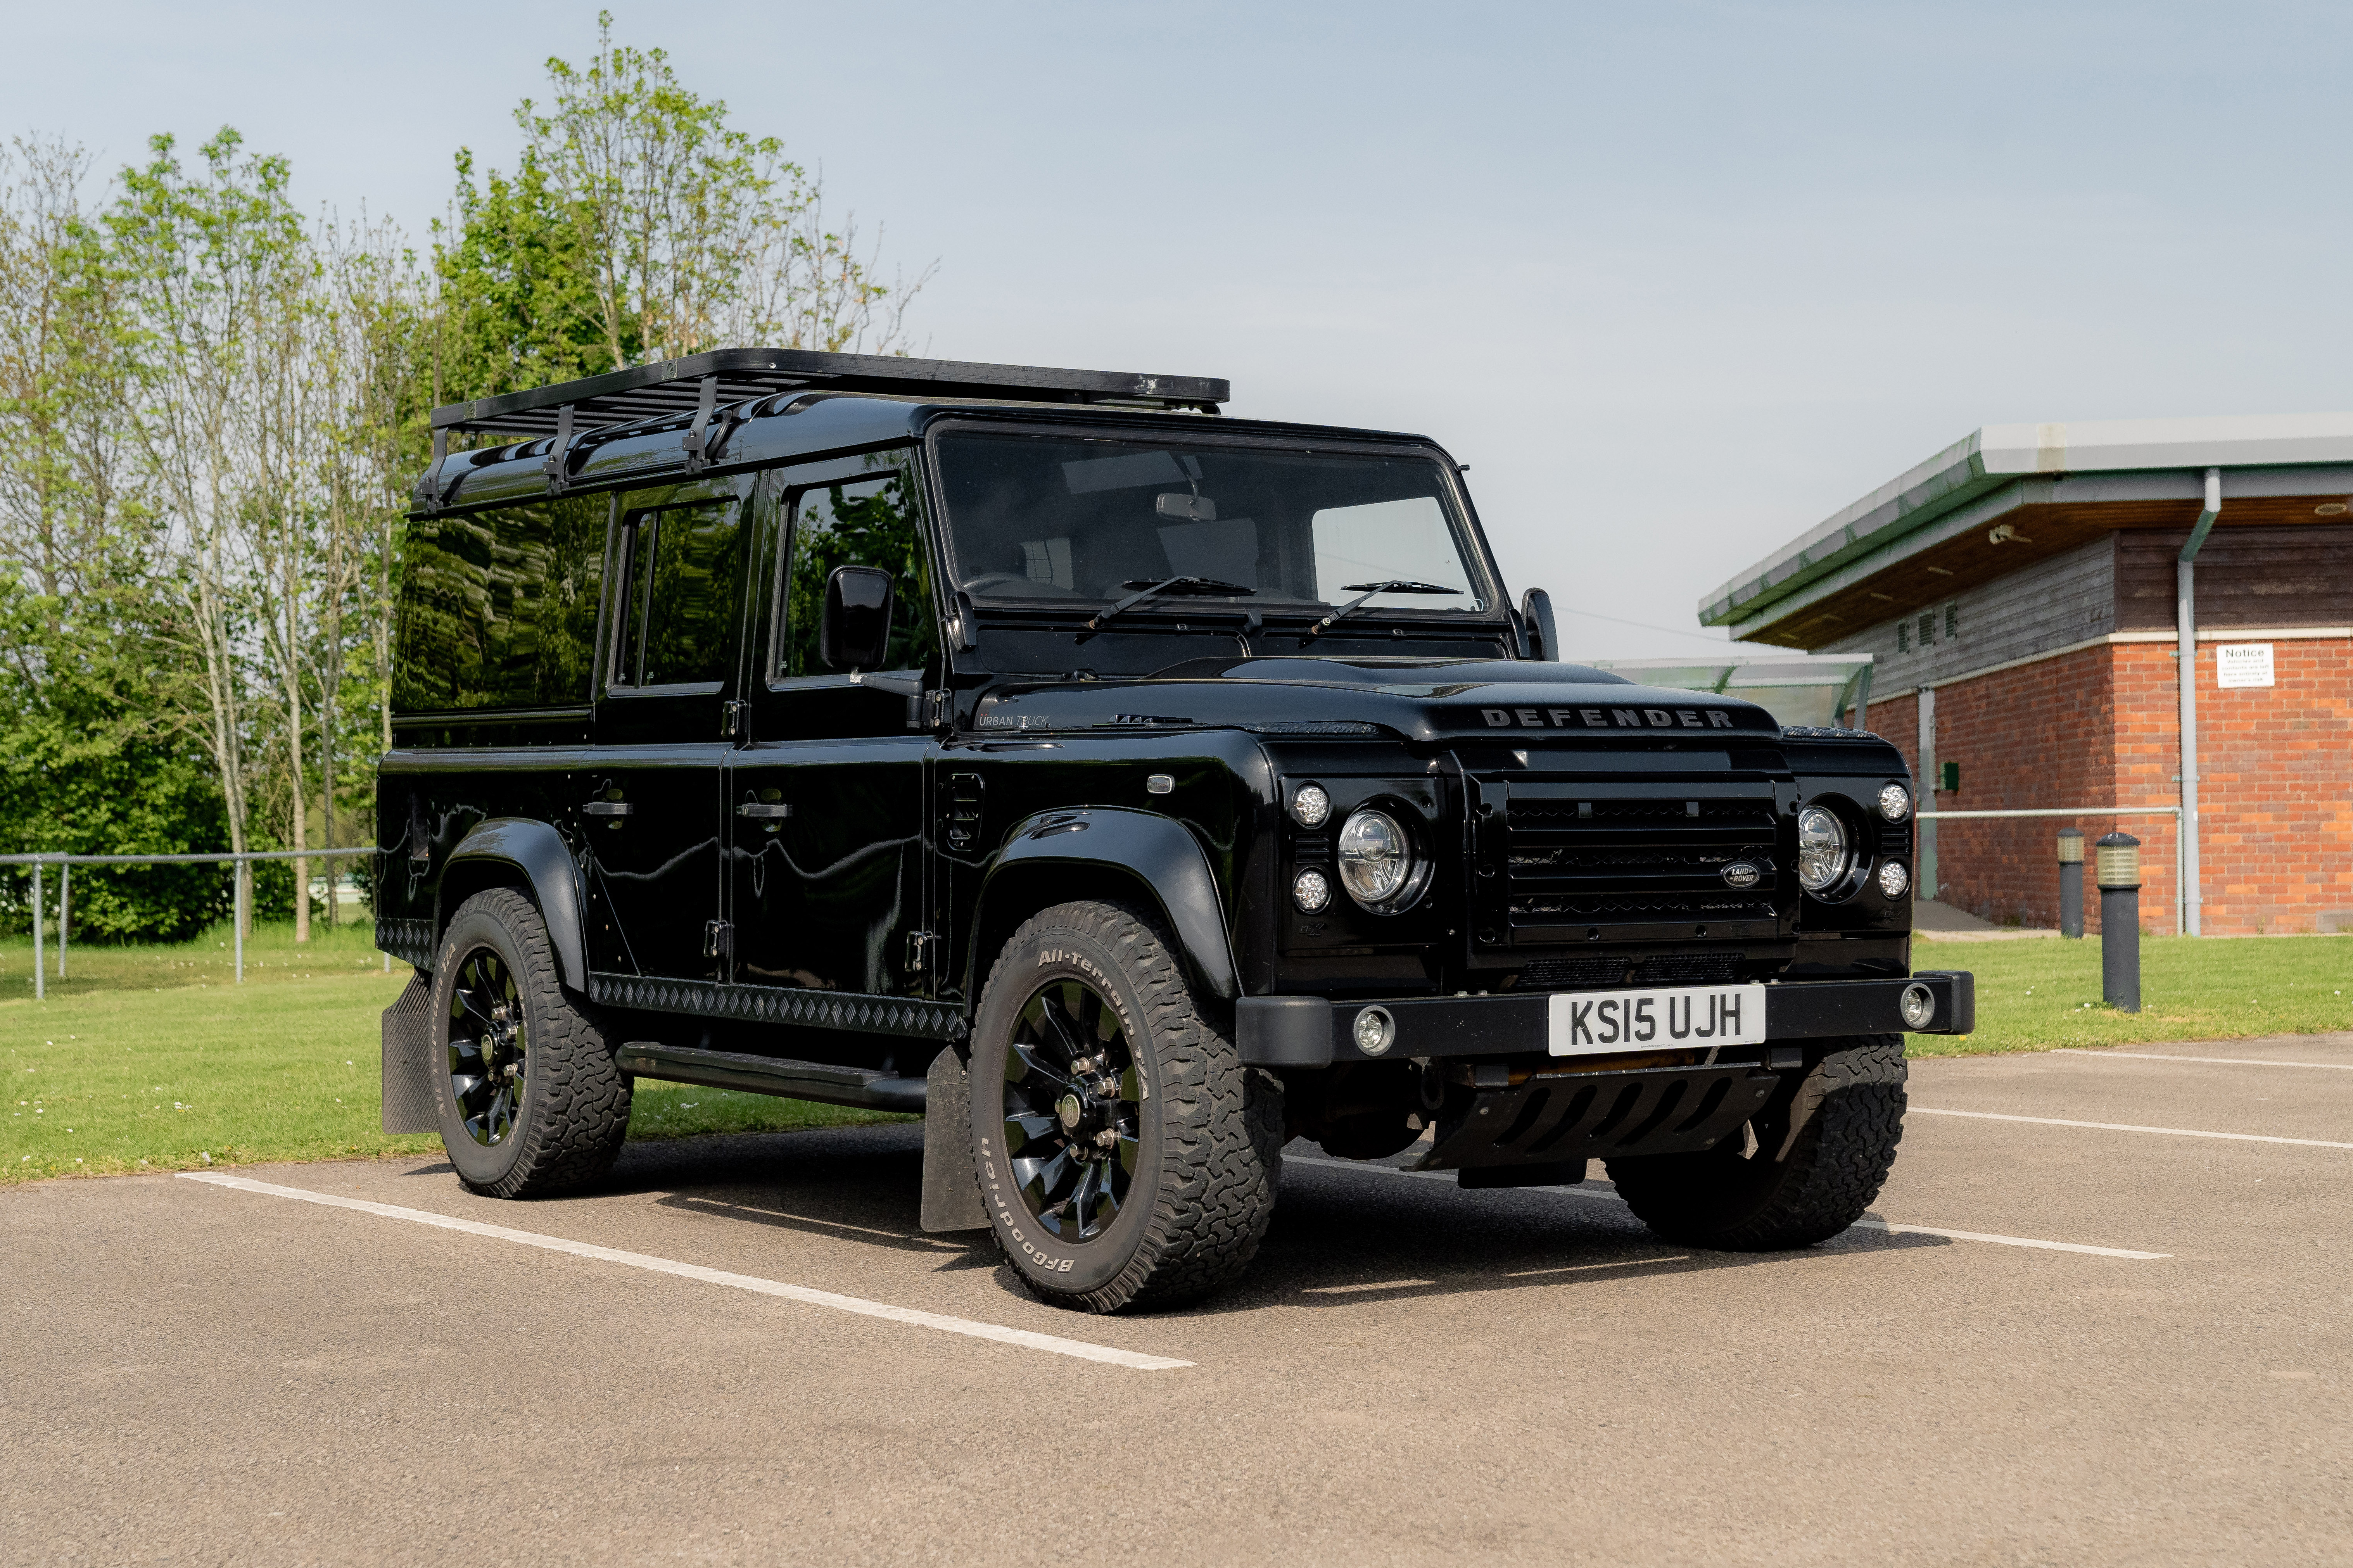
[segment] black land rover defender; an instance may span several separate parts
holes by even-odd
[[[380,765],[378,941],[419,971],[384,1028],[385,1129],[438,1131],[470,1188],[515,1197],[584,1182],[614,1160],[638,1076],[924,1114],[923,1226],[992,1230],[1011,1267],[1048,1301],[1101,1310],[1197,1296],[1237,1277],[1265,1234],[1288,1138],[1355,1160],[1399,1154],[1478,1187],[1577,1182],[1598,1156],[1637,1215],[1679,1244],[1778,1249],[1830,1237],[1864,1212],[1894,1155],[1905,1101],[1901,1031],[1971,1028],[1971,977],[1909,971],[1911,790],[1898,752],[1869,733],[1783,727],[1758,707],[1560,664],[1546,595],[1510,605],[1453,460],[1423,437],[1218,417],[1221,382],[745,349],[444,408],[408,529],[396,654],[394,748]],[[451,431],[499,441],[448,451]]]

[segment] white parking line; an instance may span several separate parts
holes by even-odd
[[[1926,1107],[1912,1102],[1907,1108],[1907,1114],[1926,1114],[2162,1135],[2338,1149],[2353,1149],[2353,1142],[2337,1142],[2265,1135],[2100,1122]]]
[[[818,1307],[1141,1371],[1182,1369],[1196,1363],[877,1302],[853,1297],[406,1207],[318,1193],[224,1173],[190,1171],[181,1178],[239,1190],[356,1211],[737,1289]]]
[[[2063,1054],[2090,1058],[2191,1063],[2195,1064],[2316,1068],[2353,1071],[2353,1063],[2299,1062],[2271,1059],[2184,1057],[2156,1053],[2141,1053],[2055,1047],[2051,1054]]]
[[[1893,1235],[1927,1235],[1951,1239],[2135,1260],[2162,1260],[2172,1255],[1889,1222],[1868,1216],[1854,1221],[1852,1228],[1878,1231]],[[1382,1163],[1353,1162],[1302,1156],[1286,1156],[1286,1163],[1361,1171],[1379,1171],[1397,1175],[1452,1182],[1452,1173],[1410,1171]],[[1574,1197],[1622,1204],[1625,1200],[1612,1190],[1593,1190],[1606,1184],[1595,1184],[1591,1186],[1535,1186],[1504,1190]]]

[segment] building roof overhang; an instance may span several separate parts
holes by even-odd
[[[1892,571],[1915,566],[1955,588],[1986,581],[2112,528],[2189,526],[2201,510],[2205,469],[2224,469],[2225,521],[2231,524],[2315,521],[2311,499],[2353,496],[2353,413],[1988,426],[1862,498],[1708,595],[1698,608],[1701,624],[1729,626],[1736,638],[1811,647],[1865,625],[1861,616],[1833,606]],[[1902,612],[1904,595],[1871,594],[1888,605],[1873,621]],[[1999,542],[1991,537],[2007,517],[2011,531]]]

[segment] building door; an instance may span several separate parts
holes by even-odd
[[[749,477],[625,494],[615,513],[606,654],[596,716],[597,746],[578,811],[589,907],[591,968],[610,975],[723,981],[725,945],[712,928],[722,916],[723,834],[721,798],[726,753],[725,712],[734,687],[753,481]]]
[[[882,454],[778,475],[777,500],[754,556],[765,583],[746,668],[749,742],[729,758],[727,787],[735,978],[743,984],[869,996],[918,997],[929,994],[929,959],[917,939],[926,929],[925,761],[933,743],[923,716],[926,691],[939,678],[936,614],[916,495],[903,454]],[[818,639],[828,578],[843,565],[878,566],[893,577],[892,630],[883,669],[830,668]]]

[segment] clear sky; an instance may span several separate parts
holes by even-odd
[[[1511,585],[1551,590],[1572,657],[1705,656],[1694,609],[1703,594],[1854,499],[1984,423],[2344,409],[2348,243],[2346,92],[2353,8],[2314,5],[1430,5],[785,4],[690,6],[616,0],[617,38],[668,48],[685,80],[824,174],[831,203],[887,225],[889,256],[941,268],[913,313],[918,341],[939,356],[1227,376],[1235,414],[1405,428],[1436,437],[1461,461]],[[117,167],[162,130],[195,143],[224,122],[292,159],[304,202],[391,214],[417,233],[446,205],[457,146],[511,167],[515,100],[538,89],[544,58],[589,52],[589,5],[9,4],[10,78],[0,128],[66,134]]]

